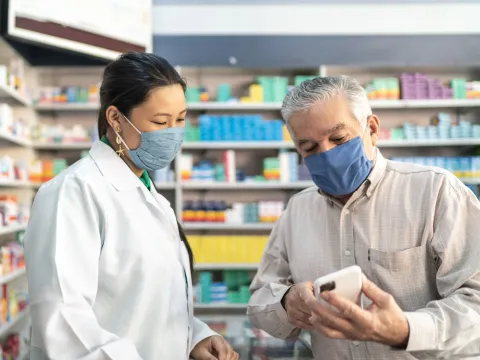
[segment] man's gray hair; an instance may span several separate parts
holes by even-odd
[[[345,97],[349,104],[352,115],[359,121],[363,129],[365,128],[367,119],[372,113],[366,93],[362,86],[353,78],[346,76],[336,76],[334,77],[319,77],[309,80],[303,82],[288,93],[284,99],[282,106],[281,113],[283,118],[287,124],[292,115],[298,112],[306,111],[318,101],[329,99],[336,96],[341,95]]]

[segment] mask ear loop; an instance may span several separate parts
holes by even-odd
[[[120,131],[119,127],[117,127],[113,128],[114,131],[117,136],[117,144],[120,144],[119,141],[125,146],[128,151],[131,151],[129,147],[121,136],[120,137],[119,131]],[[133,124],[124,114],[121,114],[125,119],[134,129],[140,135],[142,134]]]

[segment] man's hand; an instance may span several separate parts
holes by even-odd
[[[309,301],[316,301],[314,294],[312,282],[307,282],[293,285],[285,296],[283,303],[290,323],[295,327],[311,331],[313,330],[312,324],[310,320],[311,312],[306,302]]]
[[[239,354],[234,351],[228,343],[223,337],[217,335],[209,337],[201,341],[195,346],[190,355],[196,360],[239,360]]]
[[[364,310],[354,303],[343,298],[332,292],[328,292],[322,293],[322,298],[328,303],[338,310],[338,312],[327,308],[318,303],[315,299],[308,299],[307,304],[309,309],[312,314],[311,321],[315,329],[327,337],[334,339],[342,339],[377,342],[392,346],[401,347],[406,347],[409,337],[409,327],[408,322],[403,312],[390,294],[383,291],[365,277],[363,277],[362,291],[373,303],[368,309]]]

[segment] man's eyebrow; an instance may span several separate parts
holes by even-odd
[[[326,133],[330,135],[336,131],[343,129],[347,127],[347,124],[345,123],[341,123],[339,124],[338,124],[332,128],[326,131]],[[301,146],[307,143],[314,142],[313,140],[307,139],[302,139],[298,141],[298,145]]]
[[[345,123],[341,123],[339,124],[338,124],[332,128],[330,129],[325,133],[330,134],[331,134],[335,132],[336,131],[343,129],[347,127],[347,124]]]

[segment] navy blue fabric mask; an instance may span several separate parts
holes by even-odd
[[[325,152],[311,155],[305,158],[305,162],[308,169],[316,186],[326,193],[335,196],[342,196],[350,194],[357,190],[366,179],[371,171],[373,162],[366,157],[363,148],[362,140],[359,136],[351,140]]]
[[[130,149],[123,140],[117,132],[117,134],[123,143],[127,148],[129,154],[133,162],[138,168],[150,171],[154,171],[162,169],[170,165],[170,164],[176,156],[180,148],[183,143],[185,130],[184,127],[169,128],[150,132],[141,132],[131,123],[129,119],[124,116],[128,123],[140,134],[141,140],[139,147],[136,149]]]

